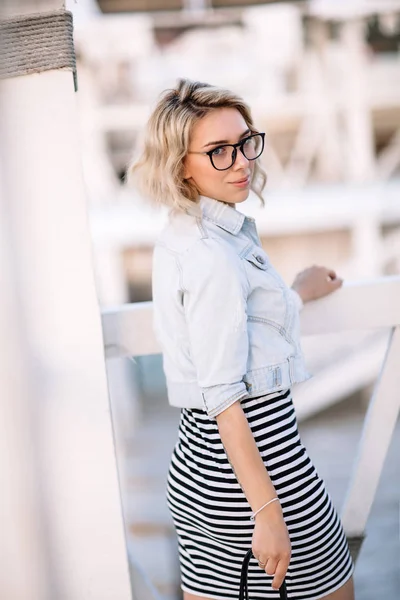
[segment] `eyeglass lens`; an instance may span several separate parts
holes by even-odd
[[[219,170],[224,170],[230,168],[234,163],[236,158],[236,154],[239,149],[240,148],[247,160],[254,160],[260,156],[263,150],[264,141],[262,134],[255,134],[244,139],[239,147],[234,148],[230,145],[220,146],[211,153],[211,160],[214,167]]]

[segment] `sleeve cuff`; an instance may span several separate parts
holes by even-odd
[[[209,417],[214,418],[235,402],[243,398],[249,396],[244,382],[238,382],[233,384],[224,384],[202,389],[203,402]]]

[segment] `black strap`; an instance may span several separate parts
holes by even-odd
[[[246,554],[243,561],[242,565],[241,574],[240,585],[239,600],[249,600],[248,592],[247,579],[249,562],[253,556],[251,549]],[[286,585],[285,580],[279,590],[280,594],[280,600],[288,600]]]

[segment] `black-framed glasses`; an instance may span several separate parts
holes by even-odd
[[[232,167],[236,160],[238,147],[247,160],[251,161],[257,159],[262,153],[264,149],[264,141],[265,133],[256,133],[243,138],[240,142],[233,144],[225,144],[217,147],[209,151],[203,152],[194,152],[189,151],[189,154],[200,154],[209,156],[212,166],[217,170],[221,171],[226,170]]]

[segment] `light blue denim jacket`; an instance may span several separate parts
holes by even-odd
[[[156,242],[153,258],[153,287],[154,331],[163,352],[163,366],[166,377],[169,403],[174,406],[205,409],[210,417],[215,417],[236,401],[290,387],[294,383],[303,381],[309,378],[300,344],[299,312],[303,303],[298,293],[288,287],[273,267],[261,245],[254,221],[229,205],[206,197],[200,197],[201,217],[182,212],[170,215],[169,221]]]

